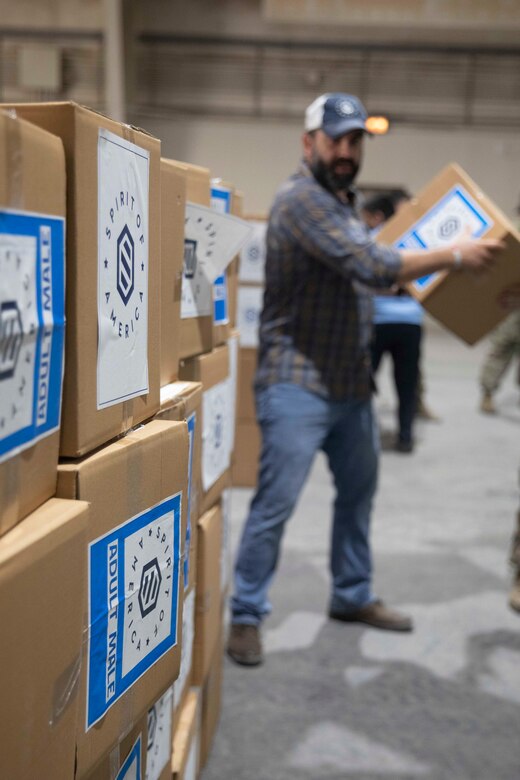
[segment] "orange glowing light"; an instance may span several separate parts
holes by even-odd
[[[382,135],[387,133],[389,129],[389,121],[387,117],[383,116],[369,116],[366,121],[366,127],[367,131],[373,134]]]

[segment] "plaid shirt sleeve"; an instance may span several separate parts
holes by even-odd
[[[301,246],[304,251],[345,278],[358,281],[373,288],[387,288],[394,284],[401,266],[400,253],[395,249],[375,243],[364,226],[354,214],[351,207],[340,203],[335,197],[320,186],[311,184],[295,189],[279,211],[279,226],[290,240]]]

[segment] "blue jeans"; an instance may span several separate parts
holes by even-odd
[[[332,586],[330,608],[334,610],[353,611],[375,600],[371,587],[371,556],[369,538],[370,513],[377,482],[379,443],[378,432],[371,401],[348,400],[340,402],[327,400],[297,385],[281,383],[260,389],[256,393],[257,416],[262,435],[262,449],[257,490],[243,531],[235,568],[235,589],[231,602],[232,622],[258,625],[271,610],[268,593],[277,565],[284,527],[293,510],[310,470],[315,454],[321,448],[327,456],[336,487],[330,555]]]

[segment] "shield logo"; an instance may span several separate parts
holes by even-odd
[[[144,617],[155,609],[157,605],[162,577],[157,558],[154,558],[143,567],[141,578],[140,588],[138,598],[141,615]]]
[[[21,315],[18,305],[15,301],[8,301],[2,303],[0,307],[0,380],[6,379],[12,377],[15,372],[23,340],[23,331]]]
[[[117,244],[117,290],[125,306],[126,306],[134,290],[134,276],[135,254],[134,241],[126,224],[118,237]]]

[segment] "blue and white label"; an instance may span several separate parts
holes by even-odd
[[[56,217],[0,209],[0,462],[9,459],[59,428],[61,408],[64,355],[65,301],[65,219]]]
[[[191,517],[192,495],[193,451],[194,453],[194,440],[196,428],[196,412],[193,412],[187,419],[189,442],[188,475],[188,492],[187,515],[187,525],[185,543],[184,563],[183,567],[184,589],[187,590],[189,583],[189,558],[191,543]]]
[[[219,325],[229,324],[228,299],[227,281],[225,273],[215,279],[213,286],[214,316],[214,324]],[[229,214],[231,210],[232,197],[232,193],[230,189],[222,185],[212,183],[210,197],[211,207],[219,213]]]
[[[142,776],[141,767],[141,758],[142,748],[141,737],[139,736],[116,776],[115,780],[141,780]]]
[[[440,248],[450,245],[463,238],[478,238],[485,234],[494,224],[492,219],[482,208],[462,185],[456,185],[428,210],[426,214],[411,227],[394,245],[399,249],[431,249]],[[430,286],[437,277],[439,273],[434,273],[420,278],[413,282],[413,286],[418,290],[423,290]]]
[[[100,129],[98,137],[98,345],[97,368],[97,409],[103,409],[149,392],[148,361],[148,284],[149,250],[149,174],[150,153],[146,150],[104,129]]]
[[[176,494],[130,520],[89,544],[89,637],[86,729],[92,727],[128,689],[161,657],[177,643],[177,622],[179,587],[181,509],[181,494]]]

